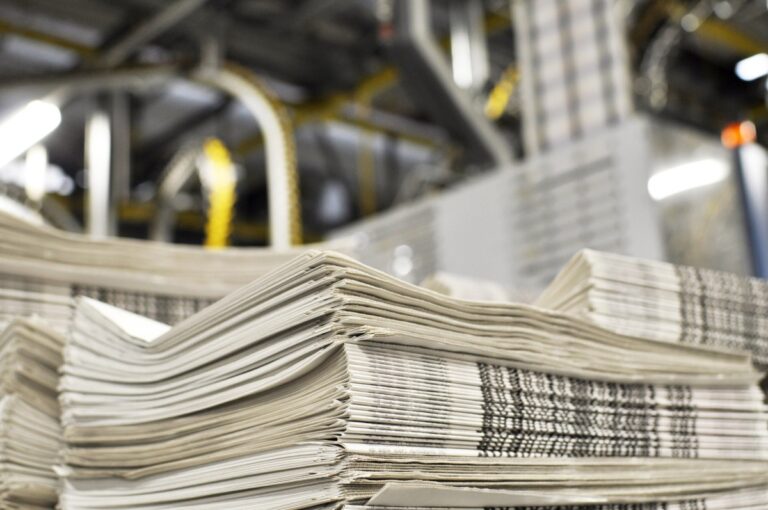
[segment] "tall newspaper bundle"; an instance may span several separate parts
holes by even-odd
[[[58,480],[53,470],[61,447],[61,435],[59,423],[59,407],[57,397],[58,370],[62,359],[63,338],[49,329],[38,320],[28,319],[15,319],[0,333],[0,509],[19,509],[53,508],[57,499],[56,492]]]
[[[0,297],[0,323],[15,316],[35,314],[42,316],[60,331],[67,331],[72,311],[72,296],[89,296],[164,322],[175,323],[305,251],[301,249],[278,251],[262,248],[236,248],[214,251],[193,247],[126,239],[94,240],[82,235],[62,232],[53,228],[24,221],[15,216],[0,211]]]
[[[567,315],[526,306],[460,301],[406,284],[334,253],[307,253],[172,328],[92,300],[80,298],[62,372],[61,397],[65,445],[60,473],[63,477],[62,509],[269,509],[338,508],[346,504],[382,507],[501,507],[672,501],[727,501],[731,510],[768,504],[763,488],[768,482],[768,426],[755,371],[746,356],[624,337]]]
[[[578,315],[619,333],[674,343],[695,345],[714,349],[750,353],[756,366],[763,370],[768,369],[768,281],[721,272],[586,250],[576,255],[565,267],[539,299],[537,305]]]

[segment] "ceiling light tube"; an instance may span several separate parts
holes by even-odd
[[[759,53],[740,61],[736,64],[735,71],[739,78],[744,81],[752,81],[762,77],[768,75],[768,54],[764,53]]]
[[[0,168],[12,161],[42,140],[59,126],[61,119],[61,112],[57,106],[49,102],[38,100],[33,100],[20,110],[12,114],[0,123]]]
[[[656,173],[648,180],[648,192],[654,200],[659,201],[678,194],[722,181],[727,178],[729,171],[728,166],[722,161],[713,158],[685,163]]]

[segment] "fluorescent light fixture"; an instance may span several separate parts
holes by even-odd
[[[726,164],[722,161],[713,158],[698,161],[690,162],[661,171],[651,176],[648,182],[648,192],[654,200],[659,201],[680,193],[722,181],[727,178],[729,170]]]
[[[11,115],[0,124],[0,167],[4,166],[24,153],[43,139],[55,129],[61,123],[61,112],[57,106],[45,101],[35,100],[30,102],[20,110]]]
[[[739,78],[744,81],[752,81],[762,77],[768,75],[768,54],[764,53],[760,53],[744,59],[737,63],[735,70],[736,73]]]
[[[24,180],[25,188],[28,198],[35,202],[40,202],[45,196],[46,190],[48,167],[48,156],[46,148],[39,144],[32,147],[27,151],[25,163]]]

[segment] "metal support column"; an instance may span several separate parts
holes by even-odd
[[[768,151],[756,143],[741,146],[734,150],[733,158],[737,182],[740,194],[741,201],[754,275],[763,278],[768,278]]]
[[[111,205],[115,210],[115,215],[117,218],[117,210],[122,203],[129,201],[131,185],[131,133],[130,100],[127,92],[121,91],[113,91],[109,97],[109,114],[111,129],[112,154],[111,161]]]
[[[92,112],[86,122],[85,145],[86,177],[87,188],[86,227],[91,238],[102,239],[116,234],[114,210],[111,206],[111,171],[112,141],[110,121],[107,109],[100,107]]]

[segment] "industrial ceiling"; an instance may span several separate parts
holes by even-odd
[[[130,190],[121,213],[121,232],[145,237],[157,184],[174,155],[191,140],[215,134],[230,147],[241,169],[235,242],[258,245],[265,241],[266,192],[262,133],[244,107],[233,97],[185,78],[185,70],[226,60],[251,70],[287,106],[295,131],[304,226],[310,240],[337,226],[443,186],[484,168],[468,157],[473,145],[454,124],[412,91],[415,70],[396,57],[391,14],[395,2],[382,0],[89,0],[0,0],[0,114],[68,83],[72,91],[63,106],[63,125],[47,142],[51,160],[76,182],[75,192],[65,200],[65,206],[81,215],[84,124],[95,104],[119,100],[127,113],[127,143],[130,147]],[[642,109],[716,133],[727,122],[750,117],[759,127],[766,124],[765,85],[740,81],[733,73],[734,64],[746,55],[768,49],[768,6],[764,0],[643,1],[626,3],[638,106]],[[490,66],[485,84],[468,92],[480,111],[487,95],[515,66],[514,34],[509,1],[481,1]],[[513,156],[522,157],[517,100],[514,94],[493,124]],[[452,2],[434,0],[430,19],[435,40],[447,54],[450,48]],[[200,221],[182,211],[199,209],[194,189],[179,204],[178,239],[194,241],[200,237]],[[91,89],[90,82],[107,80],[139,80],[143,86],[107,92]],[[140,73],[172,65],[174,76],[156,82]],[[361,173],[366,166],[377,170],[372,178]],[[768,140],[763,128],[760,140]]]

